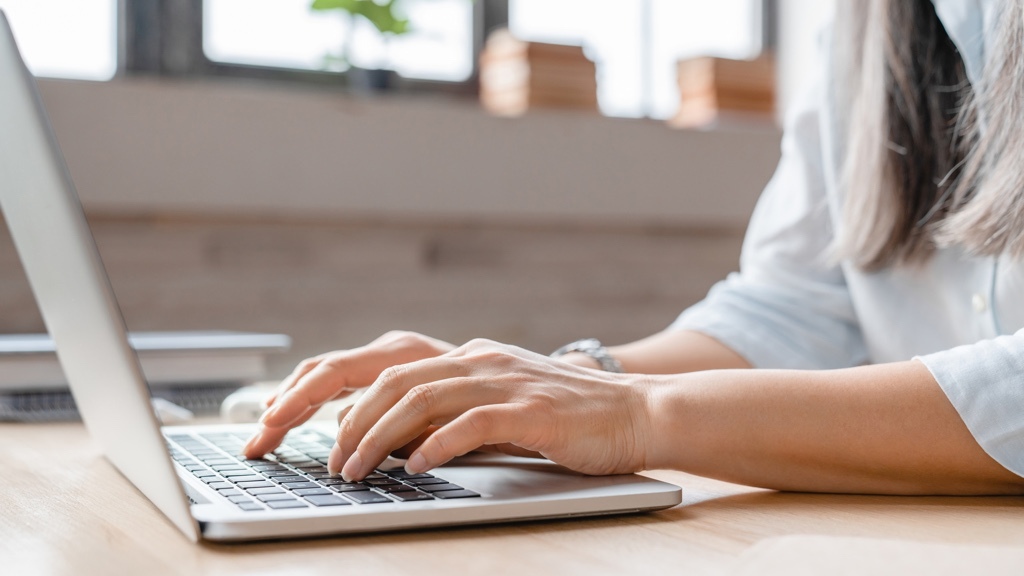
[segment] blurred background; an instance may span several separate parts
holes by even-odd
[[[593,336],[613,345],[659,331],[737,265],[742,233],[754,203],[778,159],[779,117],[818,63],[817,37],[831,3],[815,0],[52,0],[0,0],[45,102],[131,330],[227,329],[285,333],[294,337],[292,350],[271,359],[271,377],[282,377],[299,359],[328,350],[356,346],[392,329],[416,330],[457,343],[476,337],[494,338],[546,353],[567,341]],[[0,334],[45,331],[6,232],[0,241]]]

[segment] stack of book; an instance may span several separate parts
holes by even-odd
[[[679,128],[705,127],[723,122],[740,121],[771,122],[774,117],[776,102],[776,80],[774,60],[768,55],[754,60],[734,60],[711,57],[705,57],[683,60],[678,63],[678,81],[681,100],[677,115],[668,121],[671,126]]]
[[[218,331],[214,332],[142,332],[129,334],[129,342],[139,356],[141,367],[153,397],[164,399],[200,415],[217,413],[224,398],[240,387],[267,378],[266,358],[269,354],[287,351],[292,341],[287,335]],[[45,334],[0,335],[0,421],[47,421],[76,419],[77,412],[51,339]]]
[[[581,110],[593,112],[598,111],[596,67],[585,55],[582,47],[521,41],[506,30],[498,30],[491,34],[481,55],[480,70],[480,96],[483,107],[492,114],[503,116],[517,116],[538,108],[551,108]]]

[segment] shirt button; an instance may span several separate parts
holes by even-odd
[[[983,295],[979,294],[975,294],[972,298],[972,304],[974,311],[978,313],[982,313],[986,311],[988,307],[987,299]]]

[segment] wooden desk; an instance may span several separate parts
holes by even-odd
[[[675,509],[644,515],[436,530],[379,535],[236,545],[192,545],[92,447],[81,424],[0,426],[0,574],[147,574],[385,574],[392,573],[443,574],[587,574],[729,574],[743,551],[764,538],[792,534],[864,536],[937,542],[1024,545],[1024,498],[961,498],[844,496],[773,493],[672,472],[655,472],[653,476],[684,486],[684,503]]]

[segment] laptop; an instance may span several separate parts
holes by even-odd
[[[123,319],[33,79],[22,61],[5,15],[0,13],[0,205],[86,428],[109,461],[189,539],[232,542],[638,512],[668,508],[681,503],[681,488],[638,475],[591,477],[578,474],[544,460],[480,454],[466,456],[425,474],[409,475],[399,467],[383,466],[363,482],[351,483],[327,474],[325,465],[335,430],[307,426],[291,432],[280,449],[260,460],[244,460],[236,455],[254,428],[235,424],[160,428],[137,357],[128,342]]]

